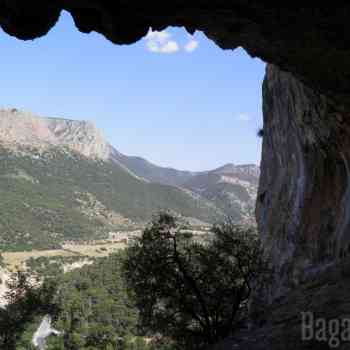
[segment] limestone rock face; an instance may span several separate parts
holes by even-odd
[[[65,146],[87,157],[93,158],[97,158],[105,160],[109,158],[111,147],[105,140],[102,134],[93,123],[86,121],[77,121],[59,118],[47,118],[39,117],[31,113],[23,112],[16,109],[0,109],[0,141],[11,147],[16,147],[16,145],[35,147],[42,148],[53,146]]]
[[[248,330],[242,330],[235,333],[231,339],[227,339],[217,346],[210,349],[213,350],[323,350],[336,349],[347,350],[349,346],[349,327],[350,303],[348,290],[350,286],[350,259],[346,259],[339,264],[328,268],[316,277],[311,279],[299,286],[299,288],[276,300],[265,309],[265,320],[257,327],[252,327]],[[344,322],[339,328],[340,332],[329,332],[330,319],[334,323]],[[323,323],[327,327],[326,331],[321,331]],[[304,339],[302,337],[304,327]],[[319,334],[323,335],[322,339]]]
[[[261,174],[256,211],[258,224],[264,244],[278,273],[279,279],[273,289],[275,295],[281,294],[331,263],[347,254],[350,248],[350,186],[349,182],[350,166],[350,124],[348,115],[339,113],[334,109],[325,96],[316,93],[290,75],[269,64],[263,86],[264,135],[261,168]]]

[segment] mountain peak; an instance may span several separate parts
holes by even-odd
[[[88,157],[107,159],[110,154],[110,147],[104,138],[100,130],[90,121],[79,121],[60,118],[50,118],[38,116],[32,113],[19,110],[15,108],[9,109],[0,109],[0,142],[9,146],[15,147],[19,144],[24,146],[45,148],[52,146],[65,146]]]

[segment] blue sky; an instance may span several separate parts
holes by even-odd
[[[22,42],[1,33],[1,66],[0,106],[19,108],[43,115],[94,121],[109,141],[122,153],[142,156],[159,165],[191,170],[211,169],[229,162],[238,163],[260,163],[261,141],[255,134],[262,124],[261,101],[261,86],[265,68],[264,63],[257,59],[252,59],[242,50],[221,50],[198,31],[192,38],[184,29],[168,28],[165,32],[149,34],[148,38],[129,46],[117,46],[110,43],[101,35],[94,33],[88,35],[77,32],[69,15],[64,12],[58,24],[46,37],[27,42]]]

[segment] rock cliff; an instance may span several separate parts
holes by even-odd
[[[260,185],[258,195],[256,215],[263,241],[278,272],[279,280],[273,290],[275,295],[282,294],[288,289],[298,284],[306,278],[346,255],[349,251],[350,198],[349,177],[349,122],[346,114],[341,114],[334,109],[325,96],[319,95],[294,78],[291,74],[282,71],[274,66],[268,65],[263,88],[264,133]]]
[[[105,140],[101,132],[97,129],[93,123],[85,121],[77,121],[59,118],[45,118],[39,117],[31,113],[19,111],[16,109],[0,109],[0,142],[4,143],[14,148],[17,145],[41,148],[45,148],[53,146],[65,146],[87,157],[104,159],[108,159],[110,152],[110,146]]]
[[[232,338],[226,340],[210,350],[325,350],[336,349],[345,350],[349,349],[349,341],[350,337],[349,328],[350,303],[348,291],[350,284],[350,259],[345,259],[340,263],[326,269],[315,277],[310,279],[291,292],[275,301],[265,309],[265,320],[257,327],[238,331]]]

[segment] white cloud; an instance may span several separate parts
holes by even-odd
[[[165,45],[161,47],[160,52],[163,53],[174,53],[178,51],[179,51],[179,47],[177,43],[178,42],[171,40],[173,41],[168,41]]]
[[[250,115],[245,113],[241,113],[237,115],[237,118],[239,121],[246,122],[250,121],[252,119]]]
[[[164,31],[159,32],[150,30],[146,37],[145,37],[147,49],[151,52],[169,54],[174,53],[180,50],[179,46],[177,42],[173,40],[169,40],[171,39],[171,34],[164,30]]]
[[[189,52],[193,52],[194,51],[198,48],[199,44],[199,42],[193,39],[191,39],[184,47],[185,51]]]

